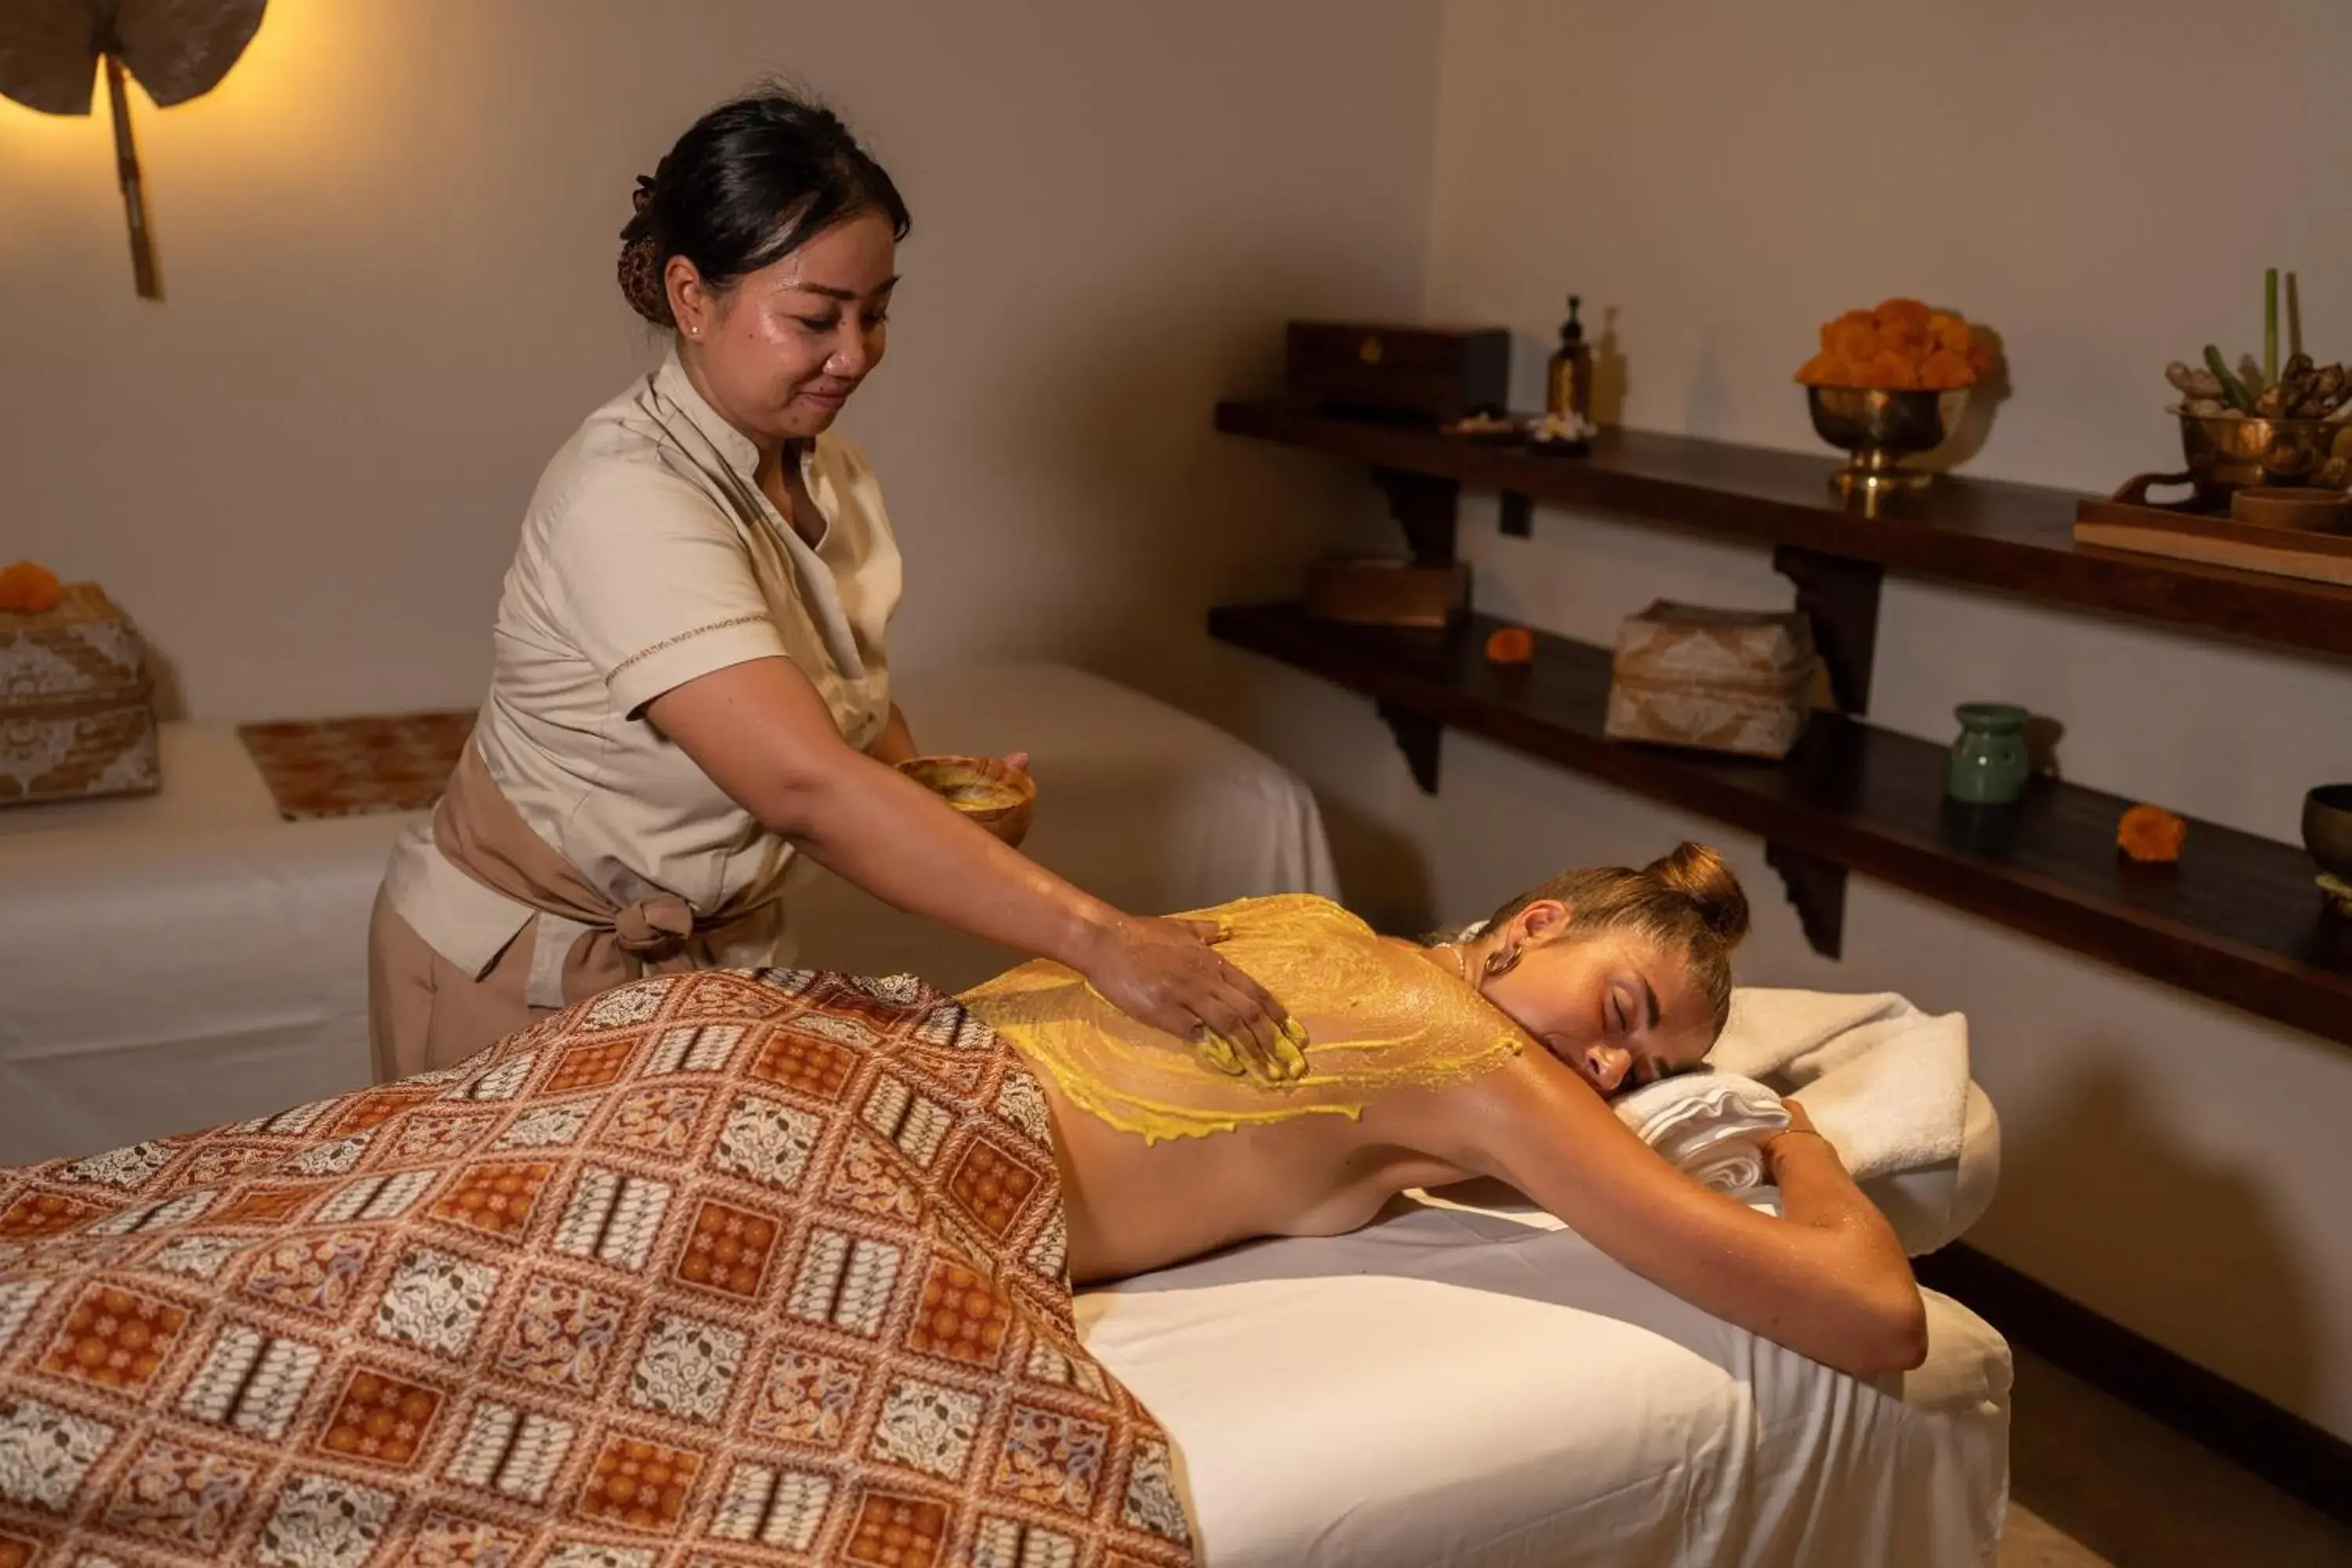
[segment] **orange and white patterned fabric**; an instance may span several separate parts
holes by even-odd
[[[456,1068],[211,1131],[0,1173],[0,1568],[141,1568],[236,1561],[282,1568],[742,1568],[779,1563],[1003,1568],[1163,1568],[1194,1560],[1166,1436],[1080,1347],[1072,1325],[1061,1195],[1042,1092],[1013,1051],[961,1008],[911,980],[723,970],[642,980],[551,1016]]]

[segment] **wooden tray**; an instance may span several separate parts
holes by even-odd
[[[2141,475],[2130,480],[2109,500],[2085,499],[2078,502],[2073,531],[2076,542],[2352,587],[2352,536],[2260,525],[2147,500],[2152,487],[2189,484],[2189,474],[2174,475]]]

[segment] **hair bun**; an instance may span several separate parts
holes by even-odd
[[[660,246],[648,231],[627,237],[619,255],[616,270],[620,289],[634,312],[656,327],[674,328],[676,324],[667,299]]]
[[[1708,928],[1727,942],[1737,942],[1749,928],[1749,905],[1734,871],[1713,847],[1688,841],[1680,844],[1673,852],[1643,868],[1643,872],[1692,901]]]

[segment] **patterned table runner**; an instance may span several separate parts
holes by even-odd
[[[253,723],[237,726],[237,734],[253,758],[283,818],[293,820],[424,810],[436,802],[476,721],[475,711],[464,710]]]

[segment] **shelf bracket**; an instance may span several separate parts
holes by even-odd
[[[1773,567],[1797,585],[1796,607],[1809,617],[1839,710],[1859,715],[1868,710],[1883,570],[1878,564],[1823,554],[1782,544],[1773,551]]]
[[[1376,708],[1380,717],[1388,724],[1407,761],[1414,781],[1424,794],[1436,795],[1443,725],[1436,718],[1381,702]]]
[[[1533,499],[1526,493],[1507,490],[1499,494],[1498,530],[1505,536],[1524,539],[1532,537]]]
[[[1456,530],[1459,486],[1454,480],[1397,469],[1374,468],[1370,478],[1386,496],[1392,514],[1402,526],[1417,564],[1427,566],[1451,565],[1455,557]]]
[[[1781,843],[1767,841],[1766,862],[1780,876],[1789,900],[1797,911],[1808,943],[1816,952],[1832,959],[1841,958],[1847,869]]]

